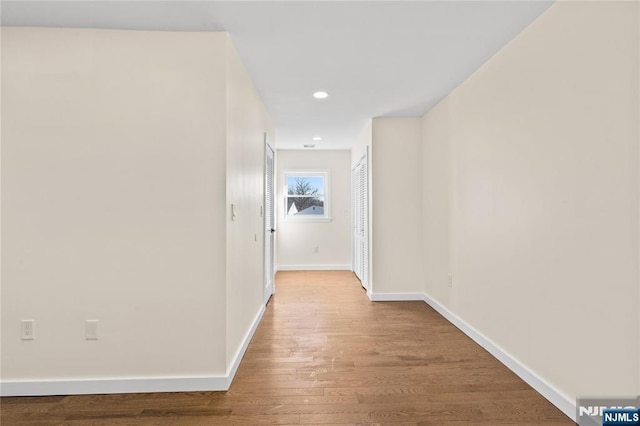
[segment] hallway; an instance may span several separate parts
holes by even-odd
[[[324,271],[320,272],[279,272],[276,277],[276,291],[228,392],[129,394],[11,398],[2,398],[2,424],[143,425],[278,424],[414,424],[446,425],[463,423],[477,425],[571,425],[571,421],[489,354],[422,302],[370,302],[353,273],[345,271]]]
[[[251,343],[229,393],[241,406],[234,404],[234,414],[295,423],[352,423],[451,424],[464,423],[477,425],[574,424],[569,419],[483,349],[422,302],[370,302],[353,273],[345,271],[305,271],[301,272],[279,272],[276,277],[276,292]]]

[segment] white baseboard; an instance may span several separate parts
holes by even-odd
[[[308,270],[311,271],[316,270],[320,271],[329,270],[352,270],[351,265],[279,265],[276,267],[277,271],[304,271]]]
[[[239,347],[227,372],[228,384],[225,390],[229,388],[233,379],[234,378],[242,359],[255,332],[264,314],[266,309],[265,305],[261,305],[261,306],[253,321],[251,326],[247,332],[240,347]]]
[[[262,304],[251,326],[236,353],[226,375],[214,376],[197,376],[175,377],[107,378],[64,380],[44,380],[4,381],[0,382],[0,396],[35,396],[58,395],[99,394],[128,393],[166,392],[219,391],[224,391],[228,390],[249,344],[265,312],[265,306]]]
[[[576,402],[550,384],[506,351],[486,337],[434,299],[425,294],[423,300],[446,319],[477,343],[484,348],[507,367],[575,422],[577,421],[576,416]]]
[[[369,293],[368,291],[368,295],[371,301],[424,301],[424,294],[420,293],[375,293],[377,292]]]
[[[0,393],[1,397],[10,396],[37,396],[91,394],[134,393],[161,392],[196,391],[218,391],[227,390],[229,381],[226,376],[195,376],[191,377],[159,377],[92,379],[62,380],[4,381],[0,384]]]

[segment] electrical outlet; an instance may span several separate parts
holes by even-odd
[[[450,289],[453,285],[453,276],[450,272],[450,274],[448,274],[448,280],[447,284]]]
[[[85,325],[85,339],[88,340],[98,340],[98,320],[86,320]]]
[[[35,321],[33,320],[22,320],[21,323],[21,339],[24,340],[34,340],[35,337],[34,332],[34,327]]]
[[[313,247],[313,253],[318,253],[319,251],[319,245],[318,247],[317,245]]]

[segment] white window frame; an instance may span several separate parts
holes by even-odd
[[[330,212],[330,170],[308,170],[283,170],[283,184],[282,188],[283,194],[283,220],[289,222],[330,222],[332,219]],[[288,191],[288,177],[322,177],[324,182],[324,194],[321,195],[324,199],[324,203],[323,207],[324,211],[324,215],[306,215],[298,216],[288,215],[287,207]]]

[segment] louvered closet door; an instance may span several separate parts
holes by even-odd
[[[369,276],[369,256],[368,237],[369,233],[368,214],[368,157],[366,154],[355,167],[352,172],[353,202],[353,233],[354,243],[353,266],[354,272],[360,280],[364,288],[368,290]]]
[[[369,260],[368,237],[369,236],[368,227],[368,160],[366,155],[360,167],[360,222],[361,244],[361,281],[364,288],[369,289]]]
[[[274,202],[274,152],[268,143],[265,143],[265,174],[264,179],[265,181],[264,218],[264,301],[267,302],[274,291],[274,254],[275,225]]]
[[[353,221],[352,225],[353,233],[353,270],[357,277],[362,281],[362,262],[361,239],[361,221],[360,216],[361,196],[360,198],[361,190],[360,166],[357,166],[352,172],[352,182],[353,194],[352,198],[353,202]]]

